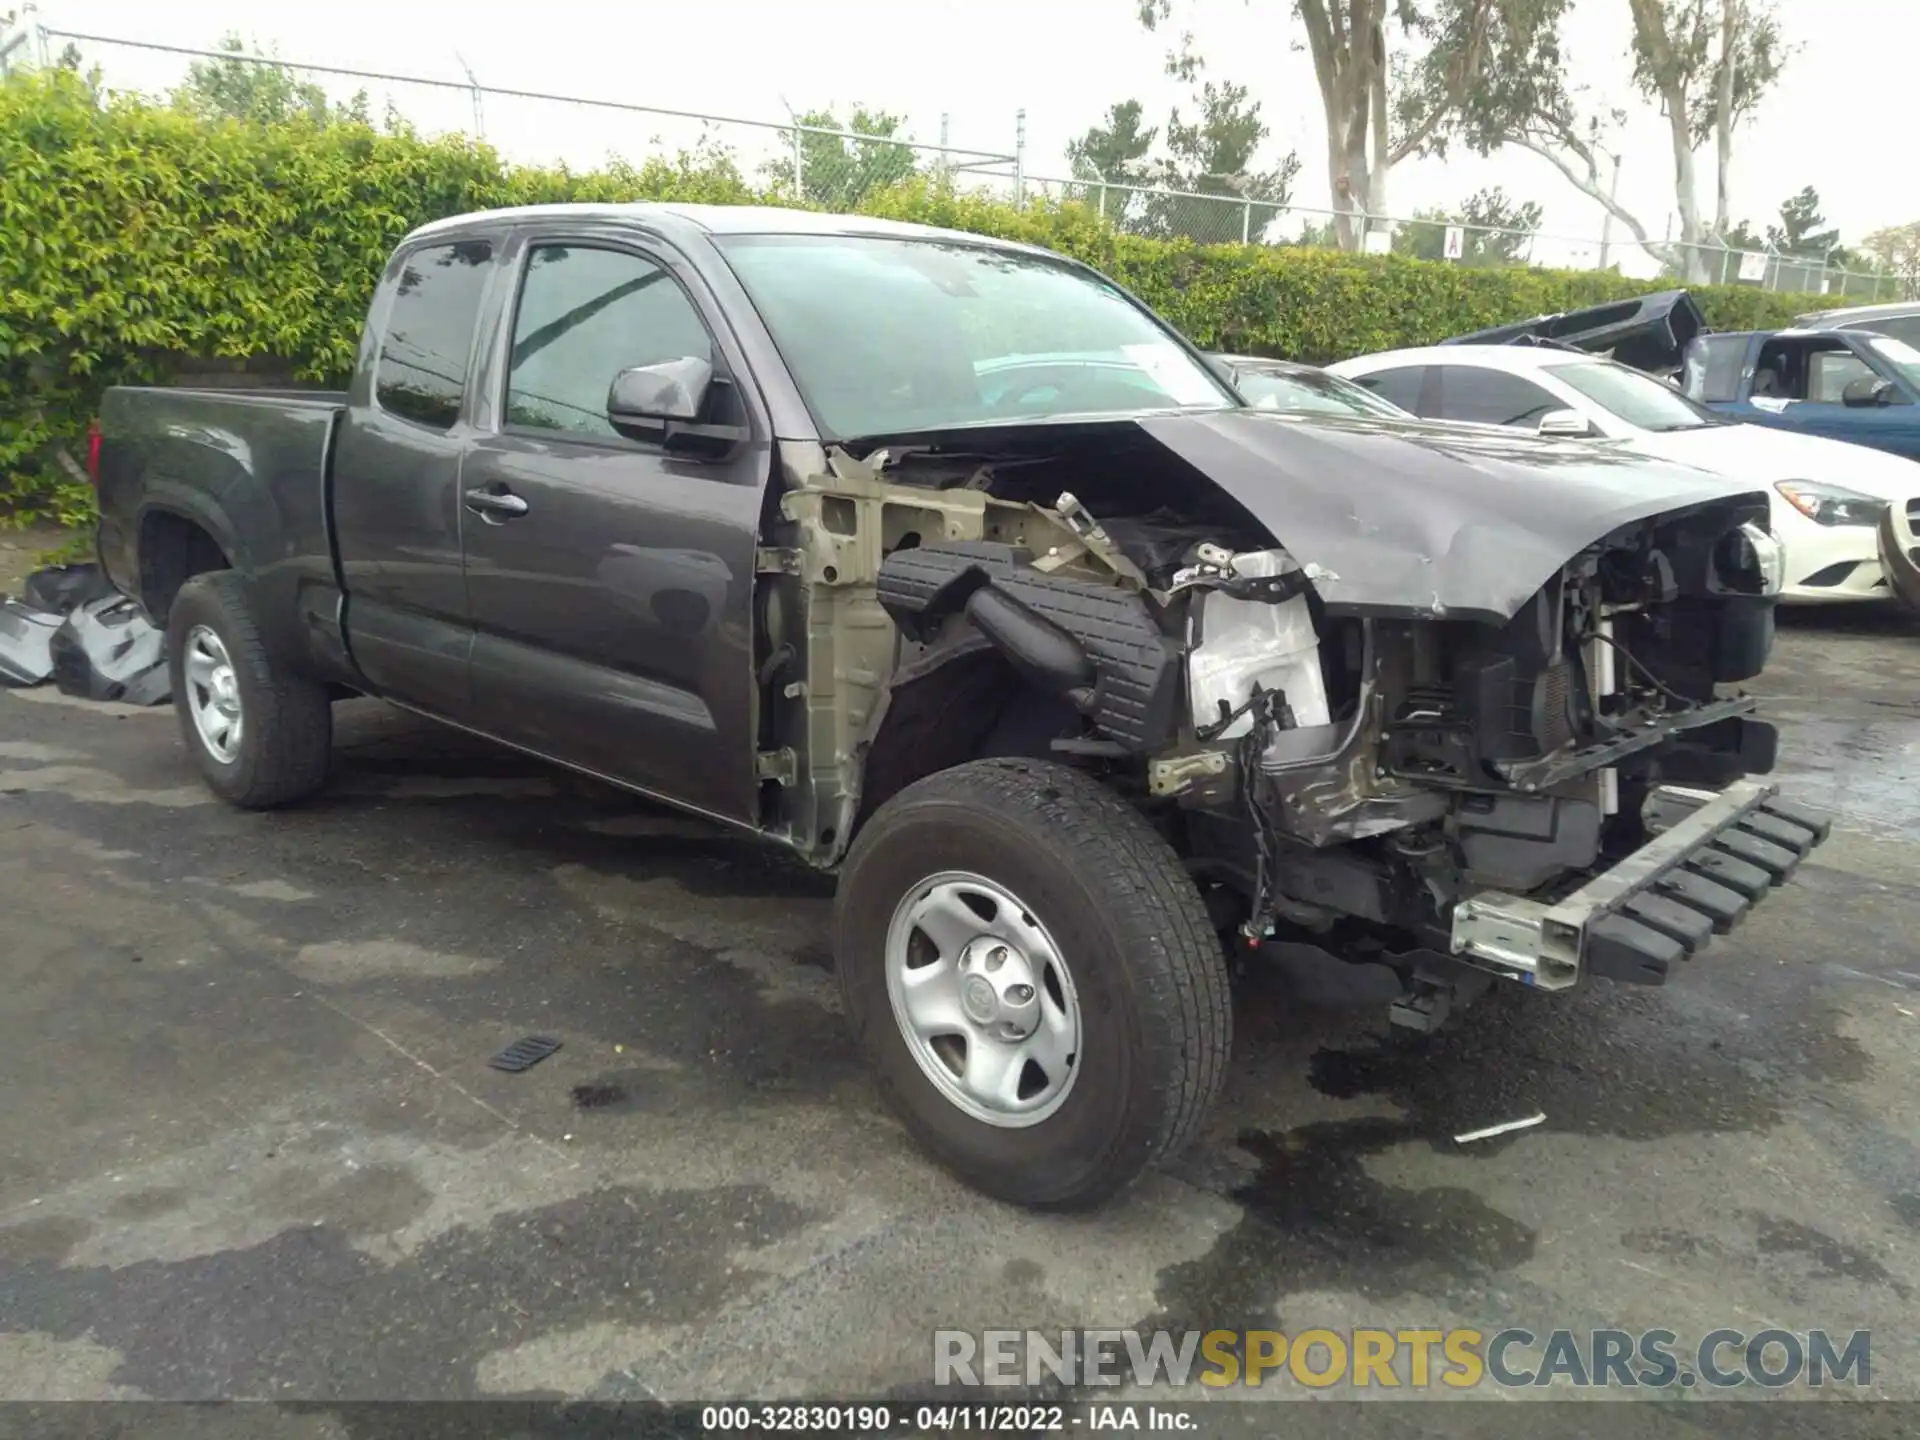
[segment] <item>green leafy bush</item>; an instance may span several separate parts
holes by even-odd
[[[303,118],[275,124],[209,119],[124,97],[102,102],[77,75],[58,71],[0,83],[0,515],[83,520],[92,499],[73,462],[103,387],[166,380],[182,357],[279,356],[302,379],[337,382],[351,366],[367,301],[389,250],[413,226],[466,210],[555,201],[672,200],[729,204],[768,200],[723,151],[707,151],[587,172],[512,166],[475,141]],[[1460,268],[1397,257],[1363,257],[1316,249],[1218,246],[1117,234],[1083,206],[1013,207],[916,178],[865,195],[864,211],[1044,245],[1084,260],[1114,276],[1203,345],[1323,361],[1657,288],[1615,276],[1534,270]],[[1772,327],[1822,303],[1819,298],[1713,286],[1696,292],[1718,328]]]

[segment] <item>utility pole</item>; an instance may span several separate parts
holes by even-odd
[[[1022,108],[1016,111],[1016,133],[1013,180],[1014,184],[1014,204],[1017,209],[1024,208],[1025,188],[1026,110]]]
[[[456,50],[456,59],[461,66],[469,82],[474,134],[478,139],[485,139],[485,128],[482,94],[482,89],[472,68]]]
[[[1611,203],[1604,211],[1602,235],[1599,258],[1599,269],[1604,272],[1609,265],[1614,213]],[[1621,156],[1617,153],[1609,152],[1612,164],[1611,182],[1609,192],[1609,201],[1616,204],[1621,170]]]
[[[791,141],[793,172],[793,204],[804,204],[803,139],[799,116],[782,94],[779,101],[788,111],[791,124]]]

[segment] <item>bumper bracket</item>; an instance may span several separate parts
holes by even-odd
[[[1727,934],[1759,899],[1790,877],[1801,861],[1829,836],[1829,817],[1779,797],[1776,785],[1745,779],[1717,792],[1665,785],[1649,793],[1642,817],[1653,838],[1634,853],[1559,900],[1539,900],[1493,891],[1475,893],[1456,904],[1452,918],[1452,951],[1460,960],[1547,990],[1568,988],[1589,974],[1632,983],[1663,984],[1674,967],[1698,952],[1714,934]]]

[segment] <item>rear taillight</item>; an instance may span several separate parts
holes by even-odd
[[[89,424],[87,435],[87,452],[86,469],[91,482],[97,488],[99,483],[102,442],[102,432],[99,420],[94,418]]]

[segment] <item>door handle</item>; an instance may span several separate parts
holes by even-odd
[[[487,522],[497,524],[507,519],[525,516],[530,508],[526,500],[503,489],[495,490],[483,487],[467,490],[464,497],[466,507]]]

